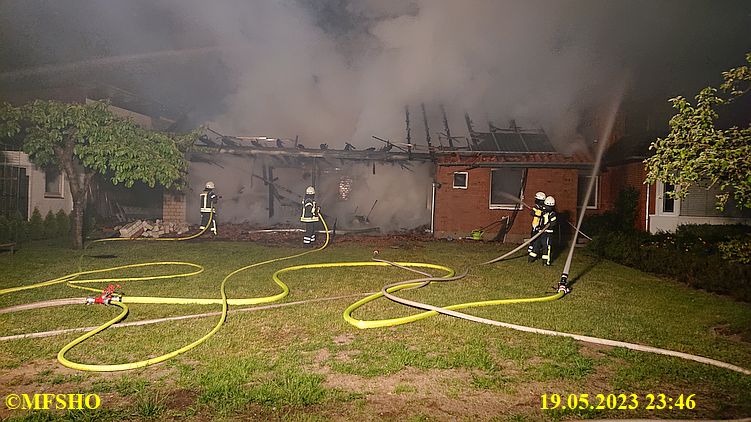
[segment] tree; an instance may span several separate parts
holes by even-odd
[[[117,117],[109,111],[107,102],[91,102],[87,104],[70,104],[53,101],[38,100],[19,107],[6,104],[0,105],[0,136],[20,136],[24,152],[28,153],[31,161],[41,167],[57,167],[65,173],[73,200],[72,223],[73,245],[80,249],[83,245],[82,232],[83,214],[92,177],[97,173],[109,177],[114,184],[123,183],[130,188],[135,181],[141,181],[153,187],[158,183],[167,188],[181,185],[187,167],[187,163],[181,150],[191,145],[196,138],[197,132],[175,137],[142,128],[131,121]]]
[[[681,96],[670,99],[673,106],[678,112],[670,120],[670,133],[664,138],[659,138],[651,144],[650,150],[654,150],[654,155],[645,160],[647,172],[646,183],[654,183],[660,181],[674,185],[677,189],[668,196],[683,198],[690,187],[706,181],[712,186],[719,186],[720,193],[717,197],[717,207],[723,210],[731,194],[739,206],[751,209],[751,134],[751,125],[746,128],[732,127],[728,129],[717,128],[718,114],[716,110],[719,106],[732,103],[751,89],[751,53],[747,53],[746,60],[748,64],[722,73],[724,81],[719,88],[709,87],[703,88],[695,97],[695,106]]]

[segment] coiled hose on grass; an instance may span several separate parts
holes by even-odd
[[[225,276],[220,285],[220,298],[216,299],[114,296],[110,303],[120,308],[121,312],[115,317],[95,329],[80,336],[64,346],[57,354],[58,362],[69,368],[85,371],[107,372],[129,370],[149,366],[169,359],[197,347],[215,334],[225,322],[229,305],[248,305],[272,302],[282,299],[289,294],[289,287],[279,279],[278,275],[281,270],[274,274],[272,278],[281,289],[280,293],[269,296],[228,300],[226,293],[226,285],[229,279],[242,271],[272,263],[299,257],[325,249],[330,239],[328,228],[325,219],[321,218],[326,234],[326,240],[321,247],[296,254],[255,263],[235,270]],[[222,304],[222,310],[219,320],[210,331],[198,339],[174,351],[152,358],[135,362],[116,364],[87,364],[74,362],[66,358],[66,353],[78,345],[124,319],[128,314],[129,310],[126,303],[193,304]],[[140,263],[87,271],[81,270],[83,253],[79,262],[79,271],[74,273],[39,283],[0,290],[0,295],[63,283],[71,287],[93,291],[99,294],[100,290],[78,285],[88,283],[137,281],[164,279],[193,276],[204,271],[204,267],[194,263],[178,261],[171,261]],[[178,265],[193,267],[193,271],[176,274],[120,278],[104,278],[77,280],[78,277],[132,268]],[[184,241],[196,238],[203,234],[209,226],[213,217],[211,212],[208,224],[204,229],[193,235],[181,238],[138,239],[120,238],[100,239],[89,243],[87,247],[93,244],[114,241]]]

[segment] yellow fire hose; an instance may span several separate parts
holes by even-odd
[[[233,276],[243,271],[264,265],[303,256],[327,248],[330,238],[326,221],[321,217],[326,234],[326,240],[320,248],[252,264],[233,271],[224,278],[220,286],[221,299],[172,298],[154,297],[124,297],[114,296],[110,303],[122,308],[120,314],[99,327],[77,338],[63,347],[58,354],[58,359],[64,366],[79,370],[103,372],[129,370],[147,366],[164,361],[194,348],[215,334],[225,322],[229,305],[249,305],[277,301],[288,295],[290,289],[277,276],[285,270],[277,271],[273,276],[274,281],[283,289],[281,293],[264,297],[228,300],[225,289],[227,281]],[[194,304],[222,304],[222,312],[219,320],[210,332],[189,344],[169,353],[142,361],[119,364],[99,365],[76,363],[64,357],[68,351],[125,318],[129,311],[126,303]],[[95,270],[81,271],[82,254],[78,272],[39,283],[0,290],[0,295],[30,289],[48,286],[66,282],[68,286],[98,292],[99,294],[100,290],[77,285],[87,283],[117,282],[165,279],[191,276],[203,272],[204,268],[200,265],[188,262],[170,261],[133,264]],[[136,267],[159,266],[177,265],[193,267],[194,271],[166,275],[118,278],[105,278],[76,280],[78,277]],[[213,216],[211,212],[208,224],[204,229],[191,236],[179,238],[141,239],[120,238],[100,239],[90,243],[87,247],[92,244],[113,241],[131,241],[135,240],[152,241],[183,241],[193,239],[203,234],[211,223]],[[289,268],[285,271],[290,271],[294,268]]]
[[[378,328],[387,327],[409,323],[424,319],[439,314],[438,310],[430,310],[404,317],[376,320],[361,320],[351,316],[355,310],[379,298],[400,290],[418,288],[435,282],[455,280],[464,277],[465,273],[455,277],[454,270],[444,266],[423,264],[417,265],[397,262],[393,263],[386,261],[375,260],[380,264],[390,266],[417,266],[442,270],[447,272],[441,277],[433,277],[429,274],[415,271],[429,278],[396,283],[385,287],[382,291],[366,297],[350,305],[343,313],[344,319],[352,325],[361,329]],[[560,291],[558,294],[532,298],[500,299],[464,303],[447,306],[442,309],[453,310],[464,309],[473,307],[492,306],[519,303],[542,302],[557,300],[565,295]],[[517,252],[539,237],[547,226],[529,239],[510,251],[498,257],[480,264],[485,266],[505,259]]]

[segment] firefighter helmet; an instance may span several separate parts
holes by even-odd
[[[535,200],[543,201],[546,199],[546,195],[544,192],[540,191],[538,191],[535,195]]]
[[[305,190],[306,195],[315,195],[315,188],[312,186],[308,186],[310,187],[307,187],[306,192]]]
[[[215,187],[215,185],[213,181],[207,181],[205,187],[207,189],[214,189]]]
[[[551,207],[555,206],[555,198],[552,196],[547,196],[545,199],[544,204],[547,206]]]

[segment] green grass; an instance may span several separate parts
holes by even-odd
[[[161,365],[117,374],[79,373],[62,369],[54,359],[58,350],[78,334],[4,342],[0,351],[0,389],[4,392],[84,392],[102,395],[102,409],[84,412],[0,413],[18,420],[227,419],[323,420],[336,419],[430,420],[549,420],[591,418],[728,418],[751,414],[751,377],[696,363],[615,348],[596,348],[573,340],[518,332],[440,316],[393,328],[358,330],[342,320],[341,313],[356,297],[230,315],[220,332],[199,347]],[[560,301],[468,309],[471,314],[517,324],[651,345],[706,356],[751,369],[751,345],[741,339],[751,337],[751,306],[592,257],[577,250],[572,267],[573,293]],[[171,244],[144,242],[96,246],[88,255],[111,255],[115,258],[85,258],[84,269],[166,260],[195,262],[206,267],[197,277],[124,283],[125,295],[154,296],[218,297],[220,282],[228,272],[251,263],[302,251],[291,247],[265,247],[250,243],[211,242]],[[561,274],[562,258],[550,269],[518,259],[490,266],[472,268],[466,279],[401,293],[405,297],[438,305],[499,298],[535,297],[548,293]],[[178,348],[202,336],[216,324],[217,316],[126,328],[112,328],[68,353],[69,359],[89,363],[121,363],[149,358]],[[413,278],[414,274],[388,268],[335,268],[291,272],[282,276],[292,292],[285,302],[376,292],[386,283]],[[540,394],[621,393],[696,394],[697,408],[692,411],[541,411]],[[78,253],[51,243],[30,243],[14,255],[0,253],[1,288],[34,283],[77,271]],[[378,240],[383,259],[440,263],[458,270],[499,255],[509,247],[484,243],[402,242],[389,246]],[[242,272],[228,281],[228,297],[255,297],[278,293],[270,274],[286,266],[307,263],[370,260],[374,245],[346,243],[300,258]],[[0,314],[3,335],[97,325],[116,315],[117,308],[98,306],[71,306]],[[0,296],[0,308],[52,298],[86,296],[86,292],[58,285]],[[130,305],[129,321],[216,311],[220,306]],[[361,319],[389,318],[418,312],[381,299],[354,312]],[[119,271],[112,276],[157,275],[184,268],[153,268]],[[720,325],[735,336],[718,335],[712,328]]]

